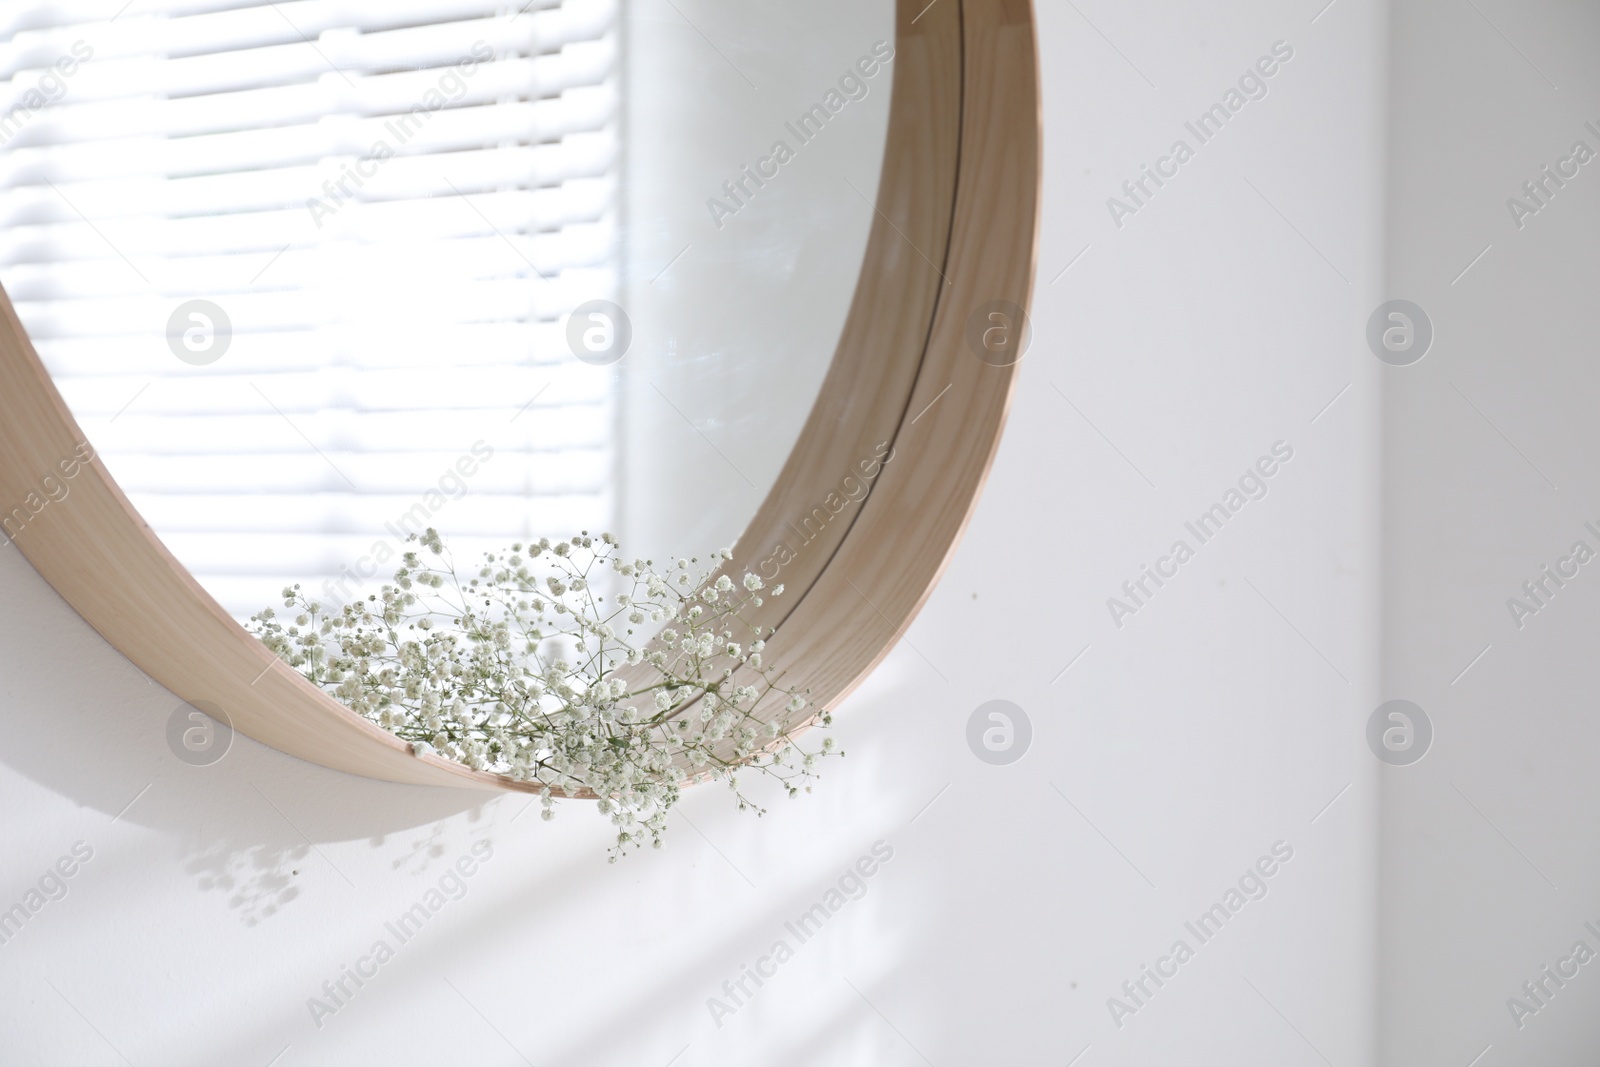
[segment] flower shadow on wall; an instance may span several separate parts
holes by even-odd
[[[0,675],[8,682],[0,709],[8,736],[0,760],[19,774],[82,807],[80,836],[97,846],[133,826],[155,830],[176,853],[177,864],[207,893],[223,893],[246,925],[267,919],[298,898],[297,884],[311,877],[340,879],[318,854],[320,845],[366,839],[373,849],[406,849],[394,862],[419,870],[440,862],[436,837],[440,820],[479,808],[492,798],[483,792],[394,785],[319,768],[237,735],[222,758],[203,766],[178,757],[169,740],[169,724],[181,701],[137,670],[99,637],[32,569],[19,552],[0,553],[0,598],[9,610],[0,613]]]
[[[305,845],[287,848],[263,845],[248,846],[242,850],[221,841],[211,841],[192,848],[182,861],[186,872],[196,877],[196,884],[202,891],[227,893],[229,907],[239,912],[240,919],[246,926],[253,926],[273,915],[301,895],[296,882],[302,865],[310,855],[310,847]]]
[[[182,841],[179,860],[203,892],[225,894],[228,905],[246,926],[256,926],[299,898],[303,881],[315,866],[342,879],[308,840],[273,843],[241,843],[233,840],[195,836]],[[389,853],[387,868],[395,873],[422,878],[448,865],[445,820],[440,820],[428,827],[376,834],[367,840],[371,848]],[[468,824],[478,824],[485,818],[482,808],[472,808],[467,811]]]

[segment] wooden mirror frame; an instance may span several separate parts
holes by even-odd
[[[1018,367],[982,360],[970,336],[986,328],[991,305],[1030,306],[1037,236],[1041,161],[1039,77],[1032,0],[898,0],[894,86],[876,214],[854,300],[821,392],[780,477],[738,543],[729,571],[753,570],[788,589],[756,611],[752,621],[777,628],[764,657],[784,675],[784,685],[809,690],[819,709],[833,709],[887,655],[926,601],[961,537],[998,448]],[[474,770],[433,755],[413,756],[408,744],[340,704],[276,657],[222,608],[169,551],[93,455],[5,295],[0,292],[0,524],[36,569],[112,646],[183,700],[219,706],[237,730],[280,751],[338,770],[394,782],[500,790],[535,791],[539,784]],[[46,476],[69,488],[58,503],[48,499]],[[845,478],[866,489],[857,501]]]

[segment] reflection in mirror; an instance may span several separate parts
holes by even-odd
[[[406,535],[436,526],[463,557],[519,539],[612,529],[636,556],[693,555],[734,542],[776,480],[826,375],[854,292],[874,211],[888,119],[894,27],[890,0],[779,5],[586,0],[516,6],[472,0],[248,3],[144,0],[108,21],[56,3],[8,4],[1,55],[12,92],[1,113],[0,278],[75,417],[134,506],[209,592],[240,619],[275,601],[292,581],[332,605],[371,593],[394,569]]]

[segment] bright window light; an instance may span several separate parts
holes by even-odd
[[[107,3],[0,3],[0,278],[74,414],[135,506],[203,585],[238,617],[275,603],[283,585],[297,580],[334,602],[373,592],[392,571],[406,531],[435,524],[468,553],[528,536],[605,528],[613,515],[615,390],[613,379],[571,358],[562,317],[585,300],[613,298],[618,285],[619,85],[617,10],[614,0],[517,5],[459,0],[285,0],[136,0],[113,19]],[[210,363],[185,362],[174,348],[208,346],[232,327],[224,354]]]

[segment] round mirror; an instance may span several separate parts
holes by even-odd
[[[1038,82],[1032,11],[1026,0],[789,5],[627,0],[180,4],[140,0],[108,19],[56,4],[16,4],[0,23],[11,96],[0,116],[0,285],[0,529],[103,636],[183,699],[218,708],[246,735],[322,764],[393,780],[506,788],[515,782],[412,750],[287,668],[239,624],[295,583],[329,607],[371,596],[395,570],[409,537],[436,528],[459,558],[519,541],[613,532],[628,555],[667,560],[733,548],[725,566],[790,590],[753,611],[769,671],[829,710],[897,641],[932,588],[967,520],[996,449],[1019,359],[1026,353],[1038,195]]]
[[[422,4],[136,5],[110,23],[80,23],[44,4],[11,28],[20,109],[0,154],[7,175],[0,210],[11,224],[0,279],[68,406],[110,474],[180,562],[234,616],[244,620],[297,581],[330,604],[369,594],[393,573],[406,536],[435,526],[461,557],[529,538],[613,531],[630,553],[665,558],[703,554],[738,541],[790,455],[839,344],[872,228],[892,95],[894,12],[889,0],[789,7],[721,2],[679,9],[666,0],[508,5],[467,0]]]

